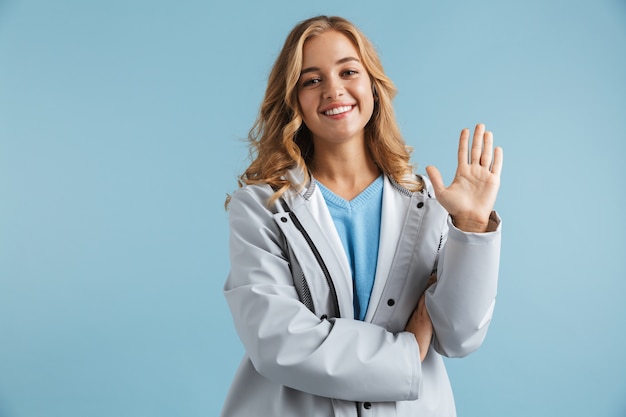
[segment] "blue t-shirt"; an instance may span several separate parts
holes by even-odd
[[[354,288],[354,316],[363,321],[367,310],[375,278],[378,254],[382,206],[383,186],[384,182],[382,174],[350,202],[336,195],[322,184],[317,182],[324,198],[344,247],[351,269]]]

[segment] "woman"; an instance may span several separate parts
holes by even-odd
[[[242,186],[229,201],[231,269],[224,291],[246,353],[224,406],[222,416],[455,416],[454,400],[441,355],[453,357],[465,356],[479,347],[485,336],[495,303],[500,245],[500,220],[493,210],[502,166],[502,149],[493,150],[492,135],[478,124],[470,148],[467,128],[460,135],[457,176],[448,188],[435,167],[426,168],[432,185],[425,178],[413,174],[408,151],[397,126],[391,103],[395,91],[369,41],[349,22],[341,18],[320,16],[299,23],[290,33],[270,75],[260,115],[250,135],[254,159],[240,179]]]

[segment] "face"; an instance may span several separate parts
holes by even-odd
[[[311,132],[316,146],[334,143],[338,144],[350,141],[364,141],[364,129],[373,114],[374,102],[371,79],[360,60],[358,50],[345,35],[335,31],[328,31],[310,39],[304,44],[302,70],[298,84],[298,98],[304,122]]]

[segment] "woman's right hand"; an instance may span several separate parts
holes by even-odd
[[[418,302],[418,304],[411,316],[406,326],[405,330],[413,333],[418,343],[420,354],[420,361],[423,362],[428,352],[433,333],[433,328],[431,320],[425,304],[425,294],[422,294]]]

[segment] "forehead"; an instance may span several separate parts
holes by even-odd
[[[303,60],[302,64],[303,68],[312,67],[318,67],[331,65],[345,58],[350,57],[359,59],[360,55],[357,49],[350,39],[342,33],[332,30],[321,33],[311,38],[306,41],[303,47]]]

